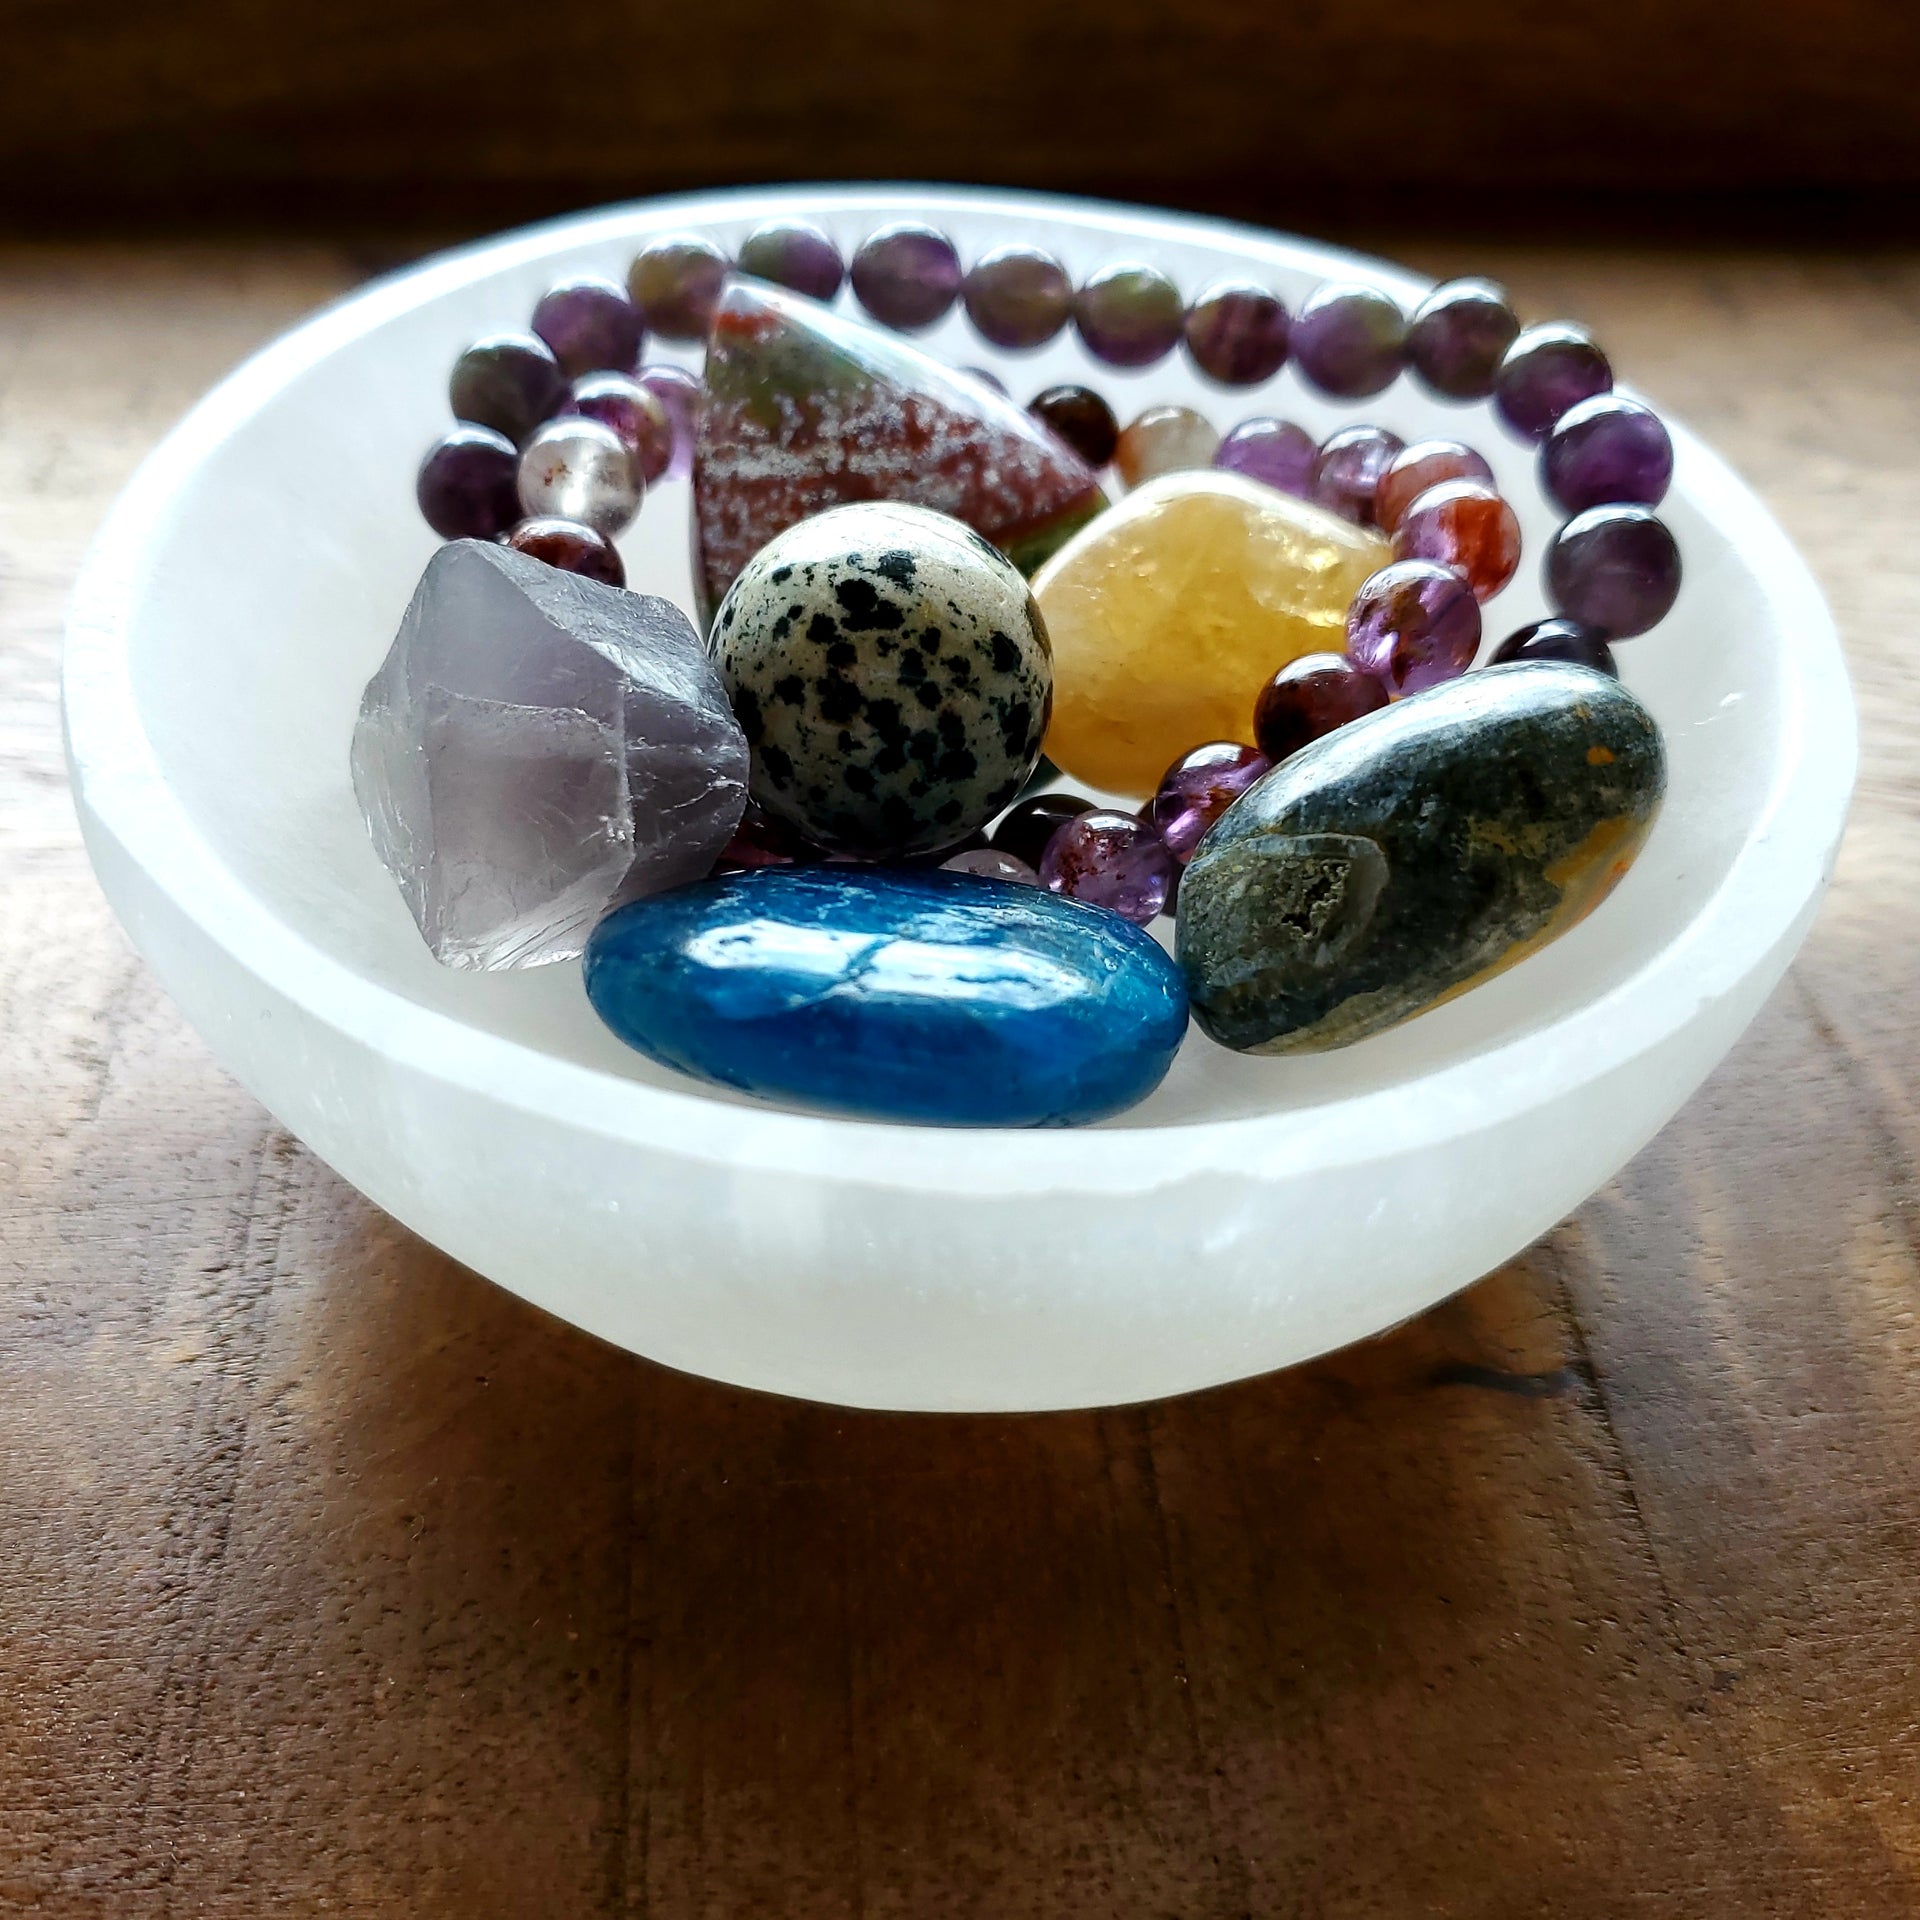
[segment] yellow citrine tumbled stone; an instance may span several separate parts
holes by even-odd
[[[1251,744],[1253,708],[1262,685],[1279,668],[1301,655],[1343,649],[1347,607],[1361,583],[1391,558],[1384,538],[1287,493],[1229,472],[1211,469],[1173,473],[1148,481],[1083,529],[1047,562],[1032,582],[1052,644],[1055,704],[1044,752],[1074,778],[1108,791],[1145,797],[1176,758],[1201,743],[1229,739]]]

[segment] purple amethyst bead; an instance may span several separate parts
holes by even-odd
[[[495,539],[520,518],[517,488],[518,453],[511,439],[490,427],[460,424],[440,440],[427,454],[418,472],[415,497],[430,528],[445,539]]]
[[[1162,913],[1178,870],[1177,862],[1154,828],[1131,814],[1095,809],[1063,824],[1048,843],[1039,870],[1042,883],[1050,890],[1117,913],[1136,924],[1145,925]]]
[[[1184,866],[1206,832],[1240,795],[1271,769],[1272,763],[1258,749],[1234,741],[1210,743],[1188,751],[1167,770],[1146,814],[1174,859]]]
[[[650,485],[667,471],[674,449],[674,427],[662,402],[649,388],[627,375],[609,372],[591,374],[575,382],[565,411],[602,422],[618,433],[645,484]]]
[[[1585,330],[1569,323],[1552,323],[1528,328],[1517,337],[1503,359],[1496,376],[1494,394],[1496,412],[1506,424],[1525,439],[1543,440],[1562,416],[1581,401],[1612,388],[1612,371],[1606,356]]]
[[[683,235],[656,241],[641,250],[629,268],[628,291],[648,331],[668,340],[689,341],[704,339],[730,265],[726,256],[717,246],[699,236]]]
[[[1229,387],[1256,384],[1277,373],[1288,357],[1292,317],[1278,297],[1258,285],[1224,281],[1208,288],[1187,312],[1183,330],[1189,353],[1200,372]]]
[[[1650,408],[1612,393],[1592,397],[1567,410],[1541,447],[1540,482],[1551,499],[1570,515],[1604,503],[1657,505],[1671,484],[1674,450],[1666,428]]]
[[[850,276],[856,296],[872,318],[895,330],[912,331],[932,326],[946,314],[959,292],[962,276],[959,259],[952,242],[935,228],[905,221],[882,229],[869,236],[854,255]]]
[[[1312,386],[1331,396],[1351,399],[1368,397],[1384,390],[1400,371],[1405,351],[1406,321],[1398,305],[1384,293],[1364,285],[1336,283],[1321,286],[1311,295],[1292,324],[1291,346],[1295,365]]]
[[[1185,321],[1179,292],[1171,280],[1152,266],[1122,261],[1100,269],[1083,284],[1073,301],[1075,327],[1088,351],[1106,364],[1123,367],[1141,367],[1160,361],[1178,344]]]
[[[1356,666],[1379,677],[1396,696],[1413,693],[1463,674],[1471,666],[1481,638],[1481,612],[1470,586],[1449,567],[1427,560],[1409,560],[1391,563],[1364,582],[1347,613],[1347,656]]]
[[[738,270],[822,302],[834,299],[845,278],[845,267],[838,249],[821,229],[806,221],[777,219],[758,226],[741,245],[737,258]]]
[[[547,343],[533,335],[505,332],[487,336],[463,352],[455,363],[449,382],[449,401],[457,420],[495,429],[520,444],[560,406],[566,394],[566,381]]]
[[[1317,454],[1311,498],[1325,508],[1361,525],[1377,525],[1376,495],[1383,477],[1405,444],[1399,437],[1380,427],[1358,426],[1339,431],[1325,441]]]
[[[1004,350],[1031,350],[1046,344],[1062,330],[1072,311],[1072,285],[1064,267],[1050,255],[1036,248],[1008,245],[988,253],[967,273],[961,293],[969,319],[985,339]]]
[[[1319,451],[1314,439],[1295,423],[1260,416],[1240,423],[1223,438],[1213,460],[1216,468],[1237,472],[1289,494],[1311,499]]]
[[[601,370],[629,373],[637,363],[643,335],[639,312],[622,288],[599,276],[584,276],[560,282],[543,295],[534,310],[530,327],[551,350],[563,373],[572,379]]]
[[[1432,392],[1459,402],[1485,399],[1492,394],[1500,365],[1519,332],[1519,323],[1502,288],[1484,279],[1462,278],[1437,286],[1416,310],[1407,334],[1406,353],[1409,365]]]
[[[1570,520],[1557,532],[1547,552],[1545,574],[1549,598],[1558,611],[1619,641],[1645,633],[1665,617],[1677,598],[1682,576],[1681,558],[1672,534],[1650,509],[1637,505],[1605,505],[1588,509]]]
[[[1531,661],[1545,661],[1578,664],[1618,679],[1617,663],[1603,632],[1566,618],[1548,618],[1518,629],[1500,643],[1488,661],[1489,666]]]
[[[702,389],[698,377],[673,363],[659,363],[642,368],[637,376],[639,384],[655,396],[664,408],[672,428],[672,450],[666,471],[670,477],[684,477],[690,472],[695,432]]]

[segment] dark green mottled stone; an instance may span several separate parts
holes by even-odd
[[[1177,943],[1198,1019],[1214,1040],[1242,1052],[1325,1051],[1377,1033],[1475,985],[1543,946],[1597,905],[1630,865],[1656,815],[1666,780],[1663,748],[1652,716],[1617,682],[1582,666],[1533,662],[1478,671],[1359,719],[1294,754],[1235,803],[1202,841],[1182,880]]]

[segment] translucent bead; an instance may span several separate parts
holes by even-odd
[[[1119,434],[1113,460],[1126,484],[1132,488],[1161,473],[1205,467],[1212,464],[1220,436],[1209,420],[1189,408],[1167,405],[1147,409]]]
[[[506,543],[514,551],[526,554],[551,566],[617,587],[625,586],[625,568],[617,549],[605,535],[585,525],[559,518],[547,517],[523,520],[509,533]]]
[[[932,326],[948,312],[959,290],[962,276],[959,259],[951,241],[934,228],[904,221],[871,234],[856,252],[850,271],[855,294],[868,313],[882,324],[905,332]]]
[[[1406,358],[1417,375],[1435,393],[1456,401],[1480,400],[1491,396],[1499,366],[1520,328],[1503,289],[1484,279],[1455,279],[1436,288],[1417,308],[1407,333]]]
[[[991,835],[991,845],[997,850],[1019,859],[1037,870],[1047,846],[1059,828],[1068,821],[1095,809],[1093,801],[1070,793],[1050,792],[1017,802],[1002,819]]]
[[[1656,414],[1638,403],[1610,393],[1583,400],[1563,414],[1543,445],[1540,460],[1541,486],[1570,515],[1604,503],[1658,505],[1671,483],[1674,456],[1670,435]]]
[[[1215,467],[1239,473],[1297,497],[1311,498],[1320,448],[1310,434],[1296,424],[1270,417],[1257,417],[1237,424],[1221,441],[1213,459]]]
[[[1008,350],[1030,350],[1048,343],[1064,328],[1072,308],[1072,284],[1064,268],[1050,254],[1026,246],[1006,246],[987,253],[966,276],[961,290],[966,311],[975,328],[992,344]]]
[[[1608,505],[1591,508],[1566,522],[1548,549],[1545,572],[1550,601],[1561,613],[1601,631],[1615,641],[1645,633],[1665,617],[1677,598],[1682,576],[1681,558],[1671,533],[1649,508],[1635,505]]]
[[[580,276],[557,284],[541,297],[533,312],[531,330],[547,344],[564,374],[571,378],[603,370],[630,373],[638,360],[643,330],[639,312],[623,289],[601,276]]]
[[[462,424],[451,431],[428,452],[418,472],[415,497],[430,528],[446,539],[499,537],[520,517],[517,489],[518,452],[509,437],[489,427]]]
[[[534,335],[507,332],[487,336],[463,352],[456,361],[449,381],[449,401],[457,420],[494,429],[519,444],[560,406],[566,394],[566,381],[549,347]]]
[[[1279,670],[1259,693],[1254,712],[1254,731],[1259,750],[1275,765],[1314,740],[1390,703],[1384,682],[1339,654],[1324,653],[1303,656]]]
[[[1096,470],[1106,467],[1115,456],[1119,426],[1107,402],[1094,390],[1078,385],[1059,385],[1043,391],[1030,404],[1027,411],[1046,426]]]
[[[550,422],[531,437],[521,457],[518,483],[521,503],[529,518],[554,517],[579,523],[611,537],[630,523],[642,502],[644,488],[621,437],[610,427],[593,419],[571,416]]]
[[[685,369],[671,363],[660,363],[641,368],[637,381],[663,405],[672,428],[672,449],[666,472],[670,477],[684,477],[690,472],[701,389],[700,381]]]
[[[1017,884],[1037,886],[1041,883],[1036,869],[1024,860],[990,847],[967,850],[940,862],[943,870],[970,874]]]
[[[1100,269],[1081,286],[1073,301],[1074,323],[1085,347],[1096,358],[1115,367],[1147,366],[1165,357],[1180,341],[1185,315],[1177,288],[1162,272],[1145,264],[1121,262]]]
[[[730,265],[723,251],[699,236],[682,235],[656,241],[641,250],[632,263],[628,276],[629,293],[648,331],[668,340],[689,341],[704,338]]]
[[[1492,486],[1494,477],[1488,462],[1476,451],[1456,441],[1430,440],[1410,444],[1394,457],[1381,478],[1375,496],[1375,511],[1379,526],[1390,533],[1396,530],[1407,508],[1422,492],[1450,480],[1465,479]]]
[[[845,278],[845,267],[838,249],[819,227],[801,220],[773,220],[758,226],[741,245],[736,259],[739,270],[817,300],[830,301],[836,296]]]
[[[1512,579],[1521,555],[1521,530],[1514,511],[1492,488],[1468,479],[1444,482],[1417,497],[1407,509],[1393,540],[1396,560],[1428,559],[1452,568],[1466,580],[1478,600],[1488,600]]]
[[[1400,372],[1405,350],[1406,321],[1398,305],[1387,294],[1363,285],[1329,283],[1310,296],[1292,325],[1291,347],[1296,368],[1314,387],[1331,396],[1348,399],[1369,397],[1384,390]]]
[[[1393,694],[1409,694],[1461,675],[1471,666],[1482,634],[1479,604],[1465,581],[1451,569],[1433,561],[1411,560],[1392,563],[1364,583],[1348,610],[1347,655],[1357,667],[1380,678]]]
[[[1231,386],[1255,384],[1276,374],[1288,356],[1292,317],[1279,298],[1263,287],[1243,282],[1222,282],[1208,288],[1187,312],[1184,325],[1185,343],[1196,366],[1212,379]]]
[[[664,406],[655,393],[635,379],[622,374],[600,373],[575,381],[566,414],[596,420],[613,429],[625,445],[643,484],[651,484],[666,472],[673,452],[674,431]]]
[[[1495,379],[1495,410],[1508,426],[1527,440],[1543,440],[1562,416],[1580,401],[1611,389],[1613,373],[1605,355],[1585,330],[1567,323],[1554,323],[1527,328],[1516,339],[1504,357]]]
[[[1548,618],[1520,628],[1503,640],[1493,653],[1487,665],[1532,661],[1562,662],[1585,666],[1618,678],[1617,662],[1603,632],[1566,618]]]
[[[1337,432],[1325,441],[1317,454],[1311,499],[1354,523],[1371,527],[1377,523],[1377,492],[1385,472],[1405,446],[1398,436],[1376,426],[1358,426]]]
[[[1142,926],[1162,913],[1178,871],[1178,864],[1155,830],[1131,814],[1095,809],[1064,824],[1049,842],[1039,870],[1041,881],[1049,890],[1116,913]]]
[[[1184,866],[1207,831],[1229,806],[1271,768],[1271,762],[1258,750],[1238,742],[1224,741],[1202,745],[1181,756],[1166,772],[1148,810],[1148,818],[1174,859]]]

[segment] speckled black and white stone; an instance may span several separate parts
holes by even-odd
[[[1052,704],[1051,652],[1041,614],[1022,576],[1002,554],[960,522],[926,509],[893,503],[860,503],[823,512],[771,540],[742,570],[718,611],[708,643],[752,750],[751,793],[762,807],[829,848],[873,856],[925,853],[960,842],[1013,800],[1037,760]]]

